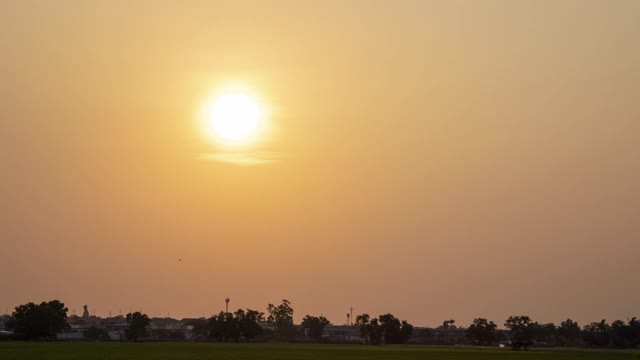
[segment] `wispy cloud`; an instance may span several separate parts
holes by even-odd
[[[242,166],[252,166],[272,164],[280,161],[284,155],[283,153],[273,152],[245,152],[241,153],[235,152],[222,152],[218,153],[200,154],[200,159],[204,160],[224,163]]]

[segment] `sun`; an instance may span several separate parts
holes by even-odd
[[[213,139],[226,143],[237,144],[241,144],[249,142],[254,139],[262,126],[264,121],[264,109],[260,102],[253,96],[245,92],[225,92],[208,102],[205,108],[205,117],[207,132],[215,138]]]

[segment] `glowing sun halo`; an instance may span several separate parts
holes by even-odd
[[[221,95],[208,104],[206,110],[206,118],[208,130],[212,133],[214,137],[220,140],[233,143],[237,143],[246,142],[256,135],[263,120],[263,111],[259,102],[254,98],[246,93],[234,92],[230,92]]]

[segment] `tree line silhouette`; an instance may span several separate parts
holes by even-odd
[[[427,336],[433,331],[446,334],[456,343],[466,343],[472,345],[487,346],[500,344],[509,345],[515,350],[528,350],[532,345],[586,347],[635,348],[640,346],[640,321],[635,317],[626,321],[616,320],[610,324],[605,321],[593,322],[582,327],[570,318],[559,324],[534,322],[529,316],[510,316],[504,323],[505,330],[499,330],[497,324],[485,318],[476,318],[468,328],[457,327],[453,319],[445,321],[435,329],[424,329],[422,335]],[[250,341],[271,331],[271,340],[290,341],[303,336],[314,341],[321,341],[326,327],[332,323],[323,316],[306,315],[299,326],[294,325],[294,309],[286,298],[278,305],[268,304],[266,313],[250,309],[239,309],[234,312],[221,312],[207,319],[190,319],[185,321],[197,339],[213,341]],[[13,331],[12,338],[16,340],[55,340],[57,334],[71,328],[66,318],[68,310],[62,302],[55,300],[38,304],[32,303],[17,306],[6,323],[7,328]],[[357,328],[363,343],[372,345],[389,344],[404,344],[410,342],[414,332],[413,325],[389,313],[375,317],[365,314],[358,315],[353,326]],[[152,319],[139,311],[126,314],[127,327],[124,332],[127,341],[138,341],[148,339],[150,335],[148,329]],[[92,325],[84,333],[86,338],[96,340],[108,340],[107,330]],[[269,325],[273,330],[265,330],[265,324]]]
[[[464,334],[471,345],[492,345],[500,342],[511,345],[514,350],[525,350],[534,345],[565,347],[599,347],[622,348],[635,348],[640,346],[640,321],[634,317],[626,322],[618,320],[610,324],[603,320],[580,327],[578,323],[570,319],[563,321],[558,325],[551,323],[541,323],[535,322],[528,316],[510,316],[504,323],[507,339],[502,340],[496,324],[484,318],[476,318],[468,328],[464,329]],[[453,319],[444,323],[439,329],[455,327]]]

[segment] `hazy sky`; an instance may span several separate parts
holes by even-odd
[[[230,308],[247,307],[263,310],[269,302],[291,299],[297,316],[324,314],[334,323],[343,323],[350,304],[356,313],[392,313],[417,325],[435,325],[451,317],[464,325],[480,315],[501,324],[508,315],[528,314],[538,321],[621,319],[640,315],[640,86],[640,0],[513,1],[9,1],[0,2],[0,312],[24,302],[59,298],[80,315],[85,303],[102,315],[140,308],[151,315],[206,316],[224,309],[224,297],[231,297]],[[227,82],[240,82],[256,91],[271,108],[270,131],[244,151],[270,160],[242,166],[217,161],[229,151],[202,134],[197,116],[206,98]]]

